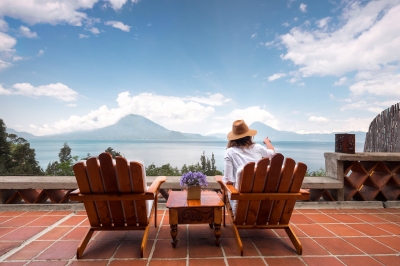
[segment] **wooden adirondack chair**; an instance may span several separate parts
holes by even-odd
[[[157,203],[159,187],[166,179],[166,177],[157,177],[149,188],[147,189],[145,171],[144,166],[138,162],[132,162],[128,163],[126,159],[122,157],[116,157],[115,162],[109,153],[104,152],[97,157],[92,157],[87,160],[76,163],[73,168],[77,181],[79,189],[74,191],[70,195],[70,199],[83,202],[85,207],[90,225],[88,232],[79,245],[77,249],[77,259],[81,258],[84,251],[91,237],[96,230],[104,231],[125,230],[144,230],[144,233],[141,246],[141,258],[144,254],[149,230],[149,222],[152,214],[154,213],[154,223],[157,227]]]
[[[241,173],[238,177],[236,188],[232,185],[226,185],[222,180],[222,176],[216,176],[215,179],[221,186],[223,192],[224,202],[227,207],[228,215],[231,219],[236,240],[241,256],[243,256],[243,245],[239,234],[238,229],[285,229],[298,254],[302,255],[302,245],[289,224],[290,219],[297,199],[305,200],[309,198],[309,192],[300,189],[307,169],[306,165],[300,162],[296,165],[295,160],[286,157],[285,164],[283,154],[276,153],[271,160],[267,158],[262,159],[256,164],[252,162],[245,165]],[[236,213],[233,213],[230,201],[236,200]],[[225,226],[225,218],[223,223]]]

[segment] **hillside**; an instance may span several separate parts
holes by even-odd
[[[50,135],[40,137],[24,132],[18,132],[12,129],[8,128],[6,132],[15,134],[28,140],[33,138],[37,139],[80,140],[164,140],[226,140],[226,134],[216,134],[205,136],[198,134],[192,134],[169,130],[150,120],[142,116],[130,114],[120,119],[116,124],[102,128],[93,130]],[[335,133],[325,134],[299,134],[294,132],[277,130],[260,122],[255,122],[248,127],[258,130],[258,134],[254,137],[256,141],[262,141],[266,135],[273,141],[335,141]],[[366,132],[337,132],[344,133],[356,134],[356,141],[365,141]]]

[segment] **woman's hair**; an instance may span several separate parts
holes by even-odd
[[[228,141],[227,148],[234,147],[244,147],[248,148],[255,144],[251,136],[247,136],[239,139],[233,140]]]

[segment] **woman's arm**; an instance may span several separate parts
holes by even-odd
[[[270,149],[274,151],[275,151],[275,149],[272,144],[268,137],[266,137],[263,142],[266,146],[268,148],[266,149]]]

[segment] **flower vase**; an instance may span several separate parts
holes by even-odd
[[[191,186],[187,188],[187,200],[200,200],[201,198],[201,186]]]

